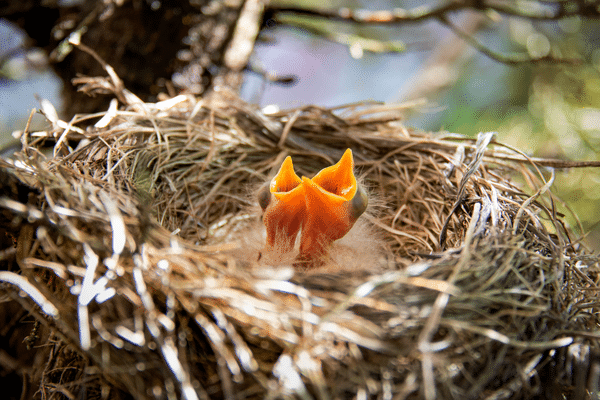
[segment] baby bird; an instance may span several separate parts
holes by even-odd
[[[268,186],[263,187],[259,193],[259,203],[264,212],[263,220],[267,233],[265,251],[275,251],[281,254],[293,250],[297,236],[300,231],[300,247],[295,266],[301,268],[311,268],[319,266],[324,263],[333,242],[345,236],[368,206],[368,199],[365,191],[357,182],[353,172],[354,163],[351,150],[347,149],[339,162],[322,170],[311,179],[304,177],[300,178],[294,171],[291,157],[286,157],[279,171]]]

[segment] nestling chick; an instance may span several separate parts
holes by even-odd
[[[348,148],[338,163],[322,170],[311,179],[305,177],[299,178],[294,171],[291,157],[286,158],[277,174],[271,181],[269,185],[262,188],[258,194],[260,207],[264,210],[263,220],[267,234],[264,253],[274,252],[278,254],[284,254],[293,250],[296,238],[300,230],[300,248],[294,264],[297,268],[311,268],[322,265],[329,255],[329,251],[333,243],[347,234],[362,213],[366,210],[368,203],[366,192],[357,182],[353,172],[354,163],[351,150]]]

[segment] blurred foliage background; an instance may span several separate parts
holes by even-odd
[[[456,35],[448,25],[437,19],[391,25],[355,24],[283,13],[267,18],[252,58],[252,65],[274,76],[294,75],[296,83],[285,85],[272,83],[255,73],[246,73],[241,93],[246,100],[264,106],[273,105],[283,108],[312,104],[331,106],[367,100],[390,102],[408,102],[426,99],[426,103],[405,117],[405,124],[423,130],[453,132],[473,136],[482,131],[498,131],[498,139],[533,156],[582,161],[600,160],[600,20],[575,16],[554,20],[513,17],[493,11],[479,12],[464,10],[448,14],[449,21],[491,52],[487,55]],[[13,51],[22,44],[18,30],[5,21],[0,26],[0,117],[1,143],[8,143],[12,130],[22,129],[32,107],[38,107],[34,94],[48,98],[60,109],[59,87],[36,50]],[[600,250],[600,172],[598,168],[559,170],[552,191],[565,202],[560,208],[577,234],[586,234],[585,241],[593,248]],[[311,1],[279,1],[271,2],[278,6],[363,9],[371,11],[423,7],[423,1]],[[526,12],[550,12],[560,2],[523,0],[513,3]],[[504,63],[496,59],[515,56],[519,57],[567,59],[575,62],[556,61]]]

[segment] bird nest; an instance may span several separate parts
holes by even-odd
[[[122,88],[115,79],[82,80],[84,91],[112,91],[117,97],[107,112],[60,121],[48,103],[41,107],[52,126],[44,132],[22,132],[23,151],[0,169],[2,229],[14,243],[2,249],[0,279],[7,343],[23,348],[12,360],[14,373],[27,377],[23,391],[42,398],[155,399],[196,398],[415,399],[587,398],[598,391],[598,258],[589,254],[571,237],[549,191],[554,172],[543,168],[544,160],[534,160],[493,140],[493,134],[482,134],[476,141],[456,134],[419,132],[405,127],[396,119],[401,106],[359,104],[330,109],[311,106],[267,115],[224,90],[202,99],[183,95],[148,104]],[[288,265],[263,265],[255,256],[265,240],[254,190],[272,177],[288,154],[300,175],[310,176],[338,160],[345,149],[352,148],[357,172],[369,195],[370,207],[348,236],[345,260],[305,272]],[[52,157],[42,149],[53,143]]]

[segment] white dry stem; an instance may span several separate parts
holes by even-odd
[[[17,287],[30,297],[35,303],[39,305],[43,312],[49,316],[55,318],[59,316],[58,309],[34,286],[25,277],[9,271],[0,271],[0,282],[5,282],[13,285]]]

